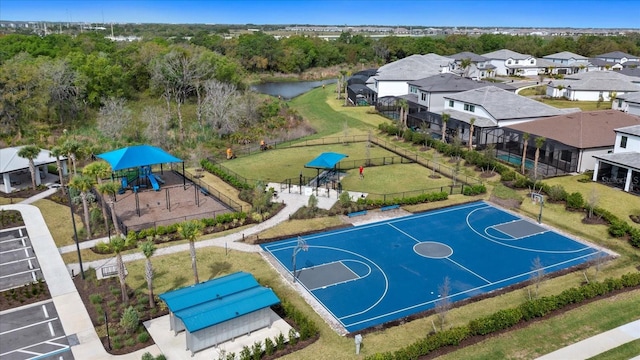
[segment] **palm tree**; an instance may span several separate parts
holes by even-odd
[[[115,211],[115,197],[118,192],[120,188],[120,184],[114,181],[110,181],[101,184],[98,186],[98,190],[103,196],[108,195],[109,197],[109,205],[111,214],[112,222],[116,233],[116,237],[120,235],[120,229],[118,225],[116,212]]]
[[[146,259],[145,266],[145,277],[147,284],[148,288],[149,304],[150,308],[154,308],[155,306],[153,291],[153,280],[154,274],[153,267],[151,261],[151,257],[154,253],[156,249],[155,245],[150,236],[148,240],[140,245],[140,248],[144,255]]]
[[[61,156],[65,155],[64,151],[63,150],[60,146],[54,146],[50,151],[50,156],[57,158],[56,159],[56,165],[59,177],[59,179],[62,191],[65,196],[66,194],[66,188],[65,190],[63,171],[62,164],[60,158]]]
[[[537,179],[538,161],[539,161],[540,149],[544,144],[546,140],[546,138],[542,137],[537,137],[535,140],[535,146],[536,148],[534,162],[534,179],[538,180]]]
[[[83,175],[96,179],[95,185],[97,190],[102,183],[103,179],[108,177],[111,173],[111,169],[110,165],[105,162],[101,161],[97,161],[91,163],[84,167],[82,171]],[[105,231],[109,228],[107,212],[105,202],[101,200],[101,208],[105,226]]]
[[[524,133],[522,137],[523,141],[523,150],[521,164],[521,171],[523,175],[525,172],[526,156],[528,144],[528,139],[529,141],[530,136],[528,133]]]
[[[470,128],[468,145],[469,147],[469,151],[473,150],[472,149],[473,143],[474,130],[474,126],[476,119],[477,118],[473,117],[471,118],[470,119]]]
[[[460,66],[463,70],[463,77],[468,77],[468,71],[472,63],[471,59],[469,58],[464,58],[466,59],[462,59],[460,63]]]
[[[195,239],[200,235],[201,223],[197,221],[187,221],[178,226],[178,232],[183,239],[189,239],[190,253],[191,258],[193,273],[194,271],[195,284],[198,284],[199,282],[197,267],[196,258]]]
[[[400,118],[399,118],[401,126],[401,131],[403,134],[407,127],[407,123],[408,107],[409,107],[408,103],[406,99],[400,99],[398,103],[400,108]]]
[[[36,169],[34,159],[37,158],[40,152],[40,148],[34,145],[27,145],[22,147],[21,147],[17,154],[19,157],[27,159],[29,164],[29,170],[31,175],[32,185],[33,190],[36,190]]]
[[[442,115],[442,141],[443,143],[447,143],[446,138],[446,134],[447,124],[450,119],[450,114],[444,113]]]
[[[81,148],[81,144],[77,140],[73,139],[68,139],[63,143],[62,148],[63,152],[65,153],[71,162],[73,167],[74,175],[77,175],[77,157],[80,153]]]
[[[120,284],[121,290],[121,294],[123,303],[127,303],[129,299],[127,291],[125,279],[126,279],[124,264],[122,257],[122,251],[127,247],[127,242],[125,238],[121,236],[118,236],[111,241],[110,244],[111,249],[116,253],[116,261],[118,276]]]
[[[343,79],[344,93],[345,97],[344,106],[347,106],[348,104],[348,95],[347,88],[348,86],[347,77],[352,75],[350,71],[346,71],[344,76]]]
[[[87,195],[91,190],[93,186],[93,182],[92,179],[86,176],[79,175],[75,175],[69,183],[69,186],[79,191],[83,206],[84,218],[85,224],[87,231],[87,239],[90,239],[91,235],[90,220],[89,213],[89,209]]]

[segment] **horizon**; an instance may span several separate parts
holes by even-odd
[[[263,1],[249,0],[187,0],[183,1],[175,0],[99,0],[87,1],[57,0],[1,0],[0,5],[0,21],[122,24],[223,25],[299,25],[353,27],[363,26],[382,27],[409,27],[524,28],[623,29],[636,30],[640,29],[640,2],[624,0],[609,0],[603,8],[600,0],[542,0],[535,3],[536,7],[531,10],[514,9],[512,1],[500,0],[475,1],[471,0],[401,0],[393,2],[386,0],[310,0],[304,1],[282,0]],[[563,12],[555,9],[572,9]]]

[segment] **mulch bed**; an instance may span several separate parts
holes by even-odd
[[[22,287],[0,293],[0,311],[3,311],[31,304],[50,299],[51,299],[51,296],[45,282],[39,283],[29,284]]]

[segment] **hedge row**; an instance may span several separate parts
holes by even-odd
[[[515,308],[499,310],[493,314],[470,321],[468,325],[453,328],[429,335],[401,349],[391,352],[379,353],[365,357],[365,360],[404,360],[417,359],[439,348],[447,346],[455,346],[467,338],[478,335],[483,336],[491,333],[510,328],[522,321],[529,321],[536,318],[542,317],[571,304],[575,304],[625,288],[630,288],[640,286],[640,273],[630,273],[616,279],[609,278],[601,282],[591,282],[585,285],[568,289],[557,295],[544,297],[527,301]]]
[[[281,305],[287,317],[293,320],[297,325],[299,329],[299,340],[302,341],[313,337],[319,334],[319,329],[315,323],[308,317],[304,313],[299,310],[292,304],[286,300],[282,300]]]
[[[466,186],[464,187],[463,194],[467,196],[471,196],[483,194],[487,192],[486,186],[482,184],[478,184],[480,185]]]
[[[243,182],[239,181],[234,177],[228,174],[221,169],[215,166],[215,164],[211,162],[207,159],[202,159],[200,163],[201,167],[210,173],[218,177],[235,188],[239,190],[252,189],[252,186]]]
[[[360,198],[356,201],[358,205],[364,205],[368,209],[372,209],[396,204],[401,205],[413,205],[428,202],[442,201],[448,199],[448,192],[445,191],[441,192],[437,192],[418,195],[418,196],[402,198],[396,198],[384,200],[378,199],[364,199]]]

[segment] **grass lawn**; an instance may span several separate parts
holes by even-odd
[[[237,173],[248,178],[258,180],[279,182],[289,178],[297,178],[301,171],[305,176],[314,177],[317,175],[316,169],[308,169],[303,166],[324,152],[336,152],[348,155],[348,158],[344,159],[345,162],[359,160],[363,160],[367,158],[367,153],[366,142],[356,143],[310,146],[293,148],[277,149],[261,152],[251,156],[240,157],[223,163],[224,166]],[[370,158],[398,156],[396,154],[377,146],[369,147]]]
[[[428,189],[434,189],[453,184],[452,180],[443,176],[437,179],[430,179],[431,171],[418,164],[397,164],[390,165],[364,168],[364,179],[360,179],[358,173],[358,169],[350,170],[348,176],[342,181],[343,189],[350,191],[367,192],[377,194],[385,194],[405,192]],[[398,181],[398,179],[411,179],[411,181]]]
[[[35,202],[33,205],[39,208],[52,235],[56,244],[58,247],[75,244],[74,239],[73,225],[71,219],[71,214],[69,207],[61,205],[50,200],[44,199]],[[83,227],[82,217],[74,214],[77,230],[80,231]]]
[[[537,100],[548,105],[553,106],[559,108],[579,108],[583,111],[589,111],[604,110],[611,109],[611,103],[606,101],[602,101],[599,105],[597,101],[572,101],[564,99],[551,99],[541,98]]]

